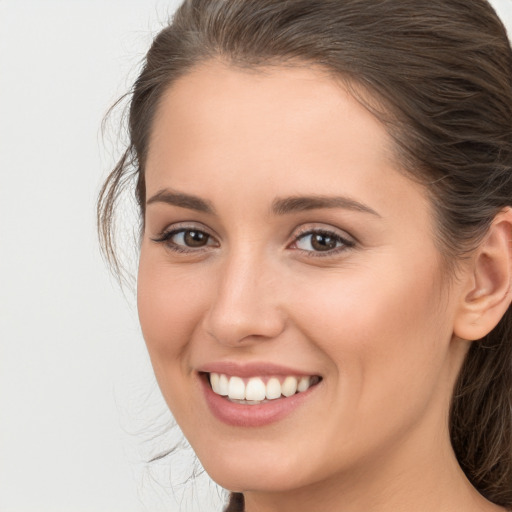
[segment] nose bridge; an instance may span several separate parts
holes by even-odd
[[[218,270],[216,295],[213,299],[207,316],[206,329],[220,343],[236,345],[254,340],[270,339],[280,334],[284,327],[283,313],[280,309],[278,295],[277,270],[275,266],[263,252],[254,250],[249,244],[242,248],[233,248],[224,258]]]

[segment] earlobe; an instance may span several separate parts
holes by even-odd
[[[498,323],[507,310],[512,300],[511,288],[512,270],[512,208],[506,208],[496,216],[483,240],[476,250],[466,274],[466,288],[461,295],[461,301],[459,310],[455,320],[454,333],[457,337],[467,340],[478,340],[487,335]]]

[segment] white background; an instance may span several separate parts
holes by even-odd
[[[177,451],[170,476],[166,459],[150,474],[143,462],[176,439],[176,431],[158,435],[170,421],[154,382],[137,321],[134,294],[128,289],[123,297],[100,258],[95,233],[95,200],[102,180],[120,150],[114,135],[102,140],[100,128],[105,111],[130,85],[152,37],[175,8],[177,2],[158,0],[0,0],[0,512],[114,512],[220,510],[219,494],[203,476],[200,480],[201,495],[193,494],[186,480],[192,470],[190,451]],[[508,26],[512,27],[512,0],[493,1]],[[172,477],[173,486],[164,484]],[[111,123],[110,134],[117,130]]]

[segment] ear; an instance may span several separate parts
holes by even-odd
[[[477,340],[482,338],[490,332],[498,323],[507,310],[512,300],[511,288],[512,270],[512,208],[507,207],[498,214],[493,221],[485,237],[475,252],[468,267],[464,272],[463,287],[460,306],[455,319],[454,330],[454,335],[465,340]]]

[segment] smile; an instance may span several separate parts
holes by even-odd
[[[321,390],[324,386],[324,378],[318,374],[306,372],[302,369],[296,369],[267,362],[253,362],[242,364],[231,361],[219,361],[201,365],[197,370],[198,382],[201,386],[207,407],[214,417],[221,422],[233,427],[261,427],[284,420],[287,417],[292,416],[307,408],[309,404],[316,404],[318,399],[323,396]]]
[[[216,394],[220,396],[225,397],[232,402],[247,405],[257,405],[267,403],[271,401],[283,398],[288,398],[296,394],[302,393],[306,391],[311,387],[319,383],[321,379],[319,376],[305,376],[297,377],[292,375],[286,376],[258,376],[246,378],[211,372],[208,379],[212,390]]]

